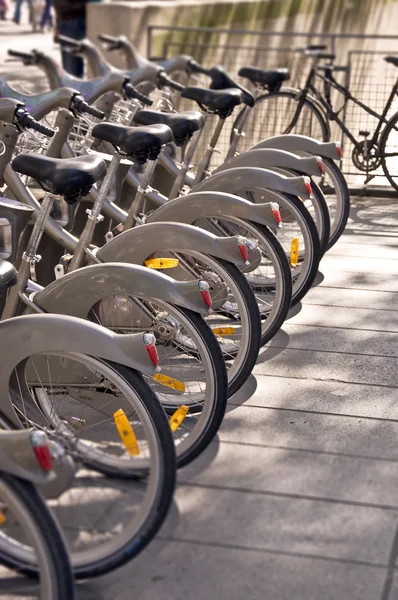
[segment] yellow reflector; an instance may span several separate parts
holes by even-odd
[[[291,242],[290,257],[290,263],[292,267],[296,267],[298,263],[299,249],[299,242],[298,238],[293,238]]]
[[[222,336],[231,335],[235,333],[235,328],[233,327],[215,327],[217,328],[212,328],[212,332],[216,335]]]
[[[302,202],[303,202],[302,198],[299,196],[297,196],[298,199]]]
[[[120,437],[125,447],[130,455],[139,455],[140,452],[137,440],[131,425],[123,410],[120,409],[114,413],[114,421]]]
[[[144,261],[145,266],[152,269],[169,269],[177,267],[179,263],[179,259],[165,258],[155,258]]]
[[[171,388],[177,391],[183,392],[185,391],[185,387],[184,383],[176,379],[166,375],[160,373],[154,375],[153,378],[155,381],[163,385]]]
[[[183,405],[177,409],[170,418],[169,421],[170,427],[173,433],[177,430],[184,420],[189,410],[188,406]]]
[[[4,513],[0,512],[0,525],[1,525],[6,521],[6,517],[5,517]]]

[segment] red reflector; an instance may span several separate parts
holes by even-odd
[[[199,289],[201,293],[203,299],[206,306],[209,308],[212,306],[212,301],[209,289],[209,285],[208,283],[204,281],[200,281],[199,284]]]
[[[48,445],[48,441],[45,432],[41,431],[33,431],[30,436],[30,440],[34,453],[39,464],[43,470],[48,471],[52,471],[52,459],[50,451]]]
[[[337,152],[338,152],[340,158],[344,157],[343,156],[342,150],[341,146],[339,142],[335,142]]]
[[[248,255],[249,255],[247,246],[246,245],[246,241],[244,238],[240,237],[238,237],[238,247],[241,254],[244,260],[247,261],[248,259]]]
[[[318,167],[321,174],[324,174],[324,168],[323,163],[321,158],[318,157],[316,158]]]
[[[311,185],[310,178],[306,177],[304,177],[305,186],[309,195],[312,196],[312,189]]]
[[[149,333],[144,333],[143,335],[143,339],[144,345],[146,349],[150,359],[154,366],[158,366],[159,362],[159,358],[156,346],[156,340],[154,335]]]
[[[276,221],[277,225],[280,225],[282,221],[278,203],[272,202],[271,203],[271,208]]]

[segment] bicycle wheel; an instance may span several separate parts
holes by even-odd
[[[19,569],[21,555],[27,560],[34,559],[40,578],[37,591],[41,600],[73,600],[75,596],[73,576],[70,562],[64,539],[57,523],[40,495],[31,483],[5,473],[0,473],[0,514],[1,518],[0,537],[0,562],[10,568]]]
[[[167,274],[178,280],[200,279],[205,281],[209,284],[212,301],[212,310],[205,320],[215,336],[220,346],[224,359],[227,363],[228,385],[228,396],[235,394],[243,385],[251,373],[255,365],[260,347],[261,335],[261,323],[260,314],[256,300],[249,284],[244,276],[236,266],[226,261],[191,250],[169,250],[158,251],[153,257],[161,257],[178,259],[179,263],[175,268],[167,269]]]
[[[76,577],[91,577],[102,574],[122,565],[140,552],[152,539],[165,519],[172,500],[175,482],[175,451],[169,425],[158,401],[139,373],[129,368],[93,357],[62,352],[32,355],[15,368],[10,383],[10,395],[22,422],[27,426],[36,425],[63,446],[73,457],[79,468],[71,489],[66,491],[58,498],[49,499],[49,504],[64,532]],[[36,575],[34,553],[18,555],[21,571]]]
[[[182,418],[181,424],[172,432],[176,449],[178,468],[189,463],[206,448],[216,434],[221,424],[226,408],[228,389],[226,366],[219,344],[205,321],[197,313],[160,301],[145,301],[130,297],[113,296],[104,299],[92,309],[89,318],[118,333],[151,332],[156,336],[159,362],[162,372],[152,377],[144,375],[145,380],[156,394],[163,408],[170,417],[181,408],[178,416]],[[182,414],[183,406],[189,411]]]
[[[327,203],[324,195],[318,184],[314,180],[311,176],[312,198],[303,200],[304,205],[310,214],[316,226],[317,231],[320,244],[320,255],[323,256],[327,250],[330,238],[331,228],[331,221]],[[288,176],[299,176],[304,174],[287,169],[278,169],[280,168],[274,170]]]
[[[382,167],[386,177],[391,185],[398,191],[398,112],[391,117],[381,135],[379,147],[379,153],[381,160]]]
[[[278,241],[282,246],[289,261],[293,280],[292,305],[298,303],[305,295],[312,285],[316,276],[321,256],[320,251],[320,244],[317,230],[314,222],[309,212],[301,200],[296,197],[270,190],[254,189],[237,190],[236,194],[256,203],[275,202],[279,205],[279,209],[282,221],[281,226],[275,230]],[[256,286],[256,280],[252,278],[252,285]]]
[[[278,92],[263,94],[256,99],[255,106],[246,117],[243,126],[244,136],[240,137],[238,149],[240,153],[248,150],[254,145],[262,140],[272,136],[293,133],[309,136],[322,141],[328,141],[330,134],[328,124],[320,110],[311,99],[306,98],[296,123],[292,124],[296,111],[300,90],[282,89]],[[238,115],[233,126],[232,131],[240,126],[244,113],[243,109]]]
[[[270,341],[280,328],[286,318],[291,305],[292,293],[292,279],[289,264],[283,249],[273,233],[263,226],[237,218],[226,216],[222,218],[200,219],[194,224],[220,236],[240,235],[245,237],[252,242],[258,253],[258,260],[254,261],[248,269],[242,269],[245,276],[253,291],[261,315],[261,346]]]
[[[326,202],[330,218],[330,232],[329,239],[326,250],[328,250],[336,243],[343,233],[348,221],[350,210],[350,194],[346,180],[340,169],[331,158],[322,158],[324,173],[319,176],[312,176],[313,181],[318,184],[322,192]]]

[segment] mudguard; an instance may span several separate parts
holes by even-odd
[[[243,267],[245,262],[239,250],[237,237],[220,237],[197,227],[186,224],[171,222],[160,222],[158,223],[150,223],[124,231],[103,246],[97,253],[97,258],[104,262],[124,262],[141,265],[149,257],[157,251],[170,249],[182,251],[188,249],[222,259]]]
[[[250,202],[231,193],[222,193],[218,191],[205,191],[193,193],[173,199],[157,209],[147,218],[147,223],[151,223],[163,221],[175,221],[184,223],[193,224],[199,219],[203,218],[220,217],[230,216],[262,224],[263,225],[274,228],[276,223],[271,204],[270,203],[256,204]]]
[[[243,190],[262,189],[267,189],[295,196],[299,196],[303,199],[308,199],[310,196],[306,186],[306,181],[305,177],[287,177],[269,170],[253,167],[246,167],[228,168],[229,163],[226,163],[226,170],[217,174],[211,176],[198,184],[192,191],[194,192],[207,191],[211,190],[233,194]]]
[[[297,152],[301,151],[316,155],[338,161],[341,159],[341,152],[339,142],[321,142],[307,136],[292,134],[285,134],[272,137],[262,141],[251,147],[248,151],[256,150],[262,148],[274,148],[291,152]]]
[[[208,314],[208,310],[205,305],[196,280],[184,282],[179,282],[159,272],[141,266],[122,263],[107,263],[91,265],[71,272],[63,277],[54,281],[35,296],[35,303],[46,312],[71,315],[76,317],[87,318],[91,308],[98,302],[114,295],[124,297],[129,296],[163,301],[186,308],[201,314]]]
[[[282,168],[286,168],[310,176],[312,175],[319,176],[321,172],[319,165],[321,158],[313,156],[309,157],[300,157],[290,152],[274,149],[255,149],[241,154],[230,159],[225,163],[213,171],[213,175],[231,168],[239,167]]]
[[[0,431],[0,446],[1,470],[36,484],[43,484],[54,479],[55,475],[54,471],[47,472],[42,469],[37,460],[34,454],[30,438],[32,430],[22,429],[24,430],[12,431]]]
[[[40,353],[53,352],[67,352],[79,354],[85,354],[113,361],[152,374],[157,371],[150,360],[144,346],[141,333],[137,334],[119,335],[103,327],[84,320],[58,314],[54,315],[32,314],[6,320],[0,323],[0,338],[7,341],[7,352],[2,353],[0,364],[0,396],[1,400],[0,413],[17,428],[23,428],[10,400],[9,389],[9,382],[15,366],[30,356]]]

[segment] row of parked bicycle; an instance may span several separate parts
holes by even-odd
[[[14,90],[0,77],[0,180],[3,187],[0,208],[1,343],[7,350],[0,362],[2,393],[0,449],[4,456],[0,486],[0,562],[29,575],[40,575],[40,598],[73,599],[73,578],[89,578],[106,573],[130,561],[150,542],[165,519],[173,497],[176,469],[190,463],[210,444],[221,425],[229,397],[241,389],[252,372],[260,350],[279,331],[291,308],[303,298],[314,282],[322,256],[340,237],[348,219],[350,199],[346,182],[337,164],[341,157],[339,143],[319,141],[299,135],[284,135],[264,140],[242,155],[234,145],[221,167],[211,173],[208,168],[222,128],[237,106],[252,107],[254,98],[219,66],[209,71],[210,88],[186,87],[175,82],[167,71],[181,71],[181,57],[167,65],[155,65],[137,56],[137,67],[127,72],[112,68],[92,42],[60,39],[72,52],[94,57],[103,70],[97,79],[78,80],[65,73],[56,61],[42,52],[10,52],[16,59],[43,68],[52,91],[31,97]],[[209,113],[219,119],[210,143],[195,173],[191,162]],[[175,112],[169,88],[198,103],[201,111]],[[155,109],[149,109],[154,88],[166,90]],[[273,74],[262,74],[262,86],[272,85]],[[187,68],[201,69],[194,61],[185,57]],[[36,485],[40,496],[27,481]]]

